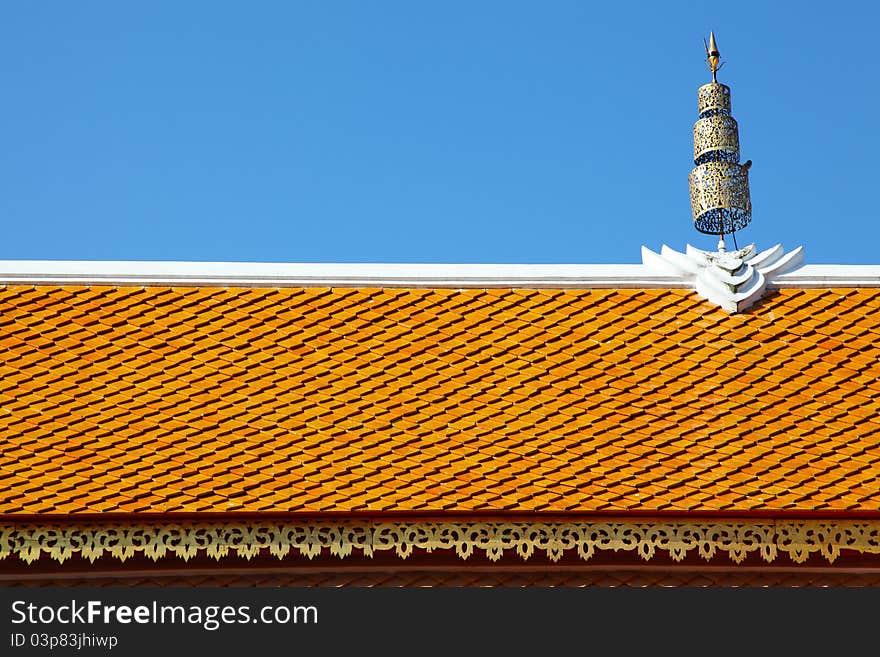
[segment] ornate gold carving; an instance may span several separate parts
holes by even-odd
[[[0,559],[15,557],[29,564],[45,555],[59,563],[76,556],[92,562],[102,557],[124,560],[139,554],[154,560],[171,556],[187,560],[200,554],[218,560],[231,554],[249,559],[263,552],[281,559],[294,554],[311,559],[323,553],[342,558],[358,553],[370,558],[377,552],[392,552],[404,560],[415,551],[453,550],[463,560],[478,552],[495,562],[506,553],[514,553],[524,560],[539,552],[556,562],[568,552],[588,561],[598,550],[630,551],[647,560],[662,551],[678,562],[691,552],[707,560],[722,552],[737,564],[754,552],[769,564],[781,553],[800,564],[816,552],[833,563],[843,549],[872,554],[880,554],[880,521],[708,522],[567,522],[554,523],[489,521],[485,522],[358,522],[348,523],[316,522],[286,523],[258,522],[245,524],[200,522],[175,523],[44,525],[22,524],[0,526]]]
[[[693,131],[694,145],[694,161],[704,154],[711,151],[721,150],[739,153],[739,141],[737,121],[730,116],[716,115],[698,120],[694,125]]]
[[[739,164],[723,162],[709,162],[694,168],[689,175],[690,192],[693,216],[696,222],[704,214],[713,209],[737,209],[747,213],[751,213],[751,206],[748,179],[748,169]]]
[[[748,171],[751,161],[739,166],[739,139],[737,123],[731,115],[731,96],[729,87],[718,83],[715,79],[720,60],[717,49],[711,50],[713,44],[707,44],[707,55],[714,81],[698,88],[699,119],[694,125],[694,163],[697,167],[690,172],[689,179],[694,226],[699,232],[721,235],[723,245],[723,236],[746,227],[751,222],[751,206],[748,182]]]
[[[731,111],[731,97],[730,88],[726,85],[719,83],[709,83],[698,88],[698,111],[701,115],[707,111],[714,110]]]

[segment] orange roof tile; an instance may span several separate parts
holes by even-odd
[[[880,295],[880,289],[782,289],[745,314],[727,315],[686,290],[555,290],[92,287],[43,285],[0,287],[0,513],[271,511],[713,511],[880,510]]]

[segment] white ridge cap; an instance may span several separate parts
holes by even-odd
[[[492,264],[342,263],[267,263],[148,261],[66,261],[0,260],[0,285],[86,285],[252,287],[327,287],[550,288],[569,289],[630,288],[652,289],[673,288],[693,288],[692,277],[652,264]],[[850,287],[880,287],[880,265],[804,265],[776,276],[768,286],[773,288]]]
[[[880,287],[880,265],[831,265],[814,264],[802,266],[789,272],[778,275],[773,282],[772,287],[787,288],[863,287]]]
[[[269,263],[106,261],[0,261],[0,284],[115,285],[290,287],[432,287],[459,288],[463,287],[586,288],[656,288],[687,287],[687,283],[676,276],[637,264],[454,264],[368,263]]]

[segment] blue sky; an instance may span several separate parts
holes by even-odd
[[[714,28],[725,65],[718,78],[731,86],[743,160],[751,158],[752,225],[738,235],[741,243],[804,245],[809,263],[878,263],[880,168],[880,77],[874,28],[880,15],[877,3],[694,2],[688,3],[488,2],[153,2],[88,2],[7,3],[0,14],[0,81],[2,259],[201,260],[296,262],[465,262],[582,263],[638,262],[640,245],[713,248],[716,240],[692,229],[687,187],[698,86],[708,81],[701,38]]]

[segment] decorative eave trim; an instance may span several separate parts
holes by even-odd
[[[510,552],[525,560],[540,552],[554,562],[570,552],[587,561],[599,551],[629,551],[648,561],[660,552],[679,562],[693,552],[708,561],[721,552],[738,564],[753,552],[769,564],[785,553],[794,563],[803,563],[816,552],[833,564],[843,549],[864,554],[880,554],[880,521],[801,521],[719,522],[367,522],[200,522],[184,523],[22,524],[0,525],[0,559],[13,557],[30,564],[46,556],[59,563],[76,556],[92,562],[103,557],[122,561],[138,555],[155,560],[169,556],[187,560],[201,555],[217,560],[232,555],[250,559],[264,552],[280,559],[302,557],[312,559],[325,553],[342,559],[356,554],[369,558],[378,552],[394,553],[403,560],[415,551],[451,550],[463,560],[480,551],[493,562]]]

